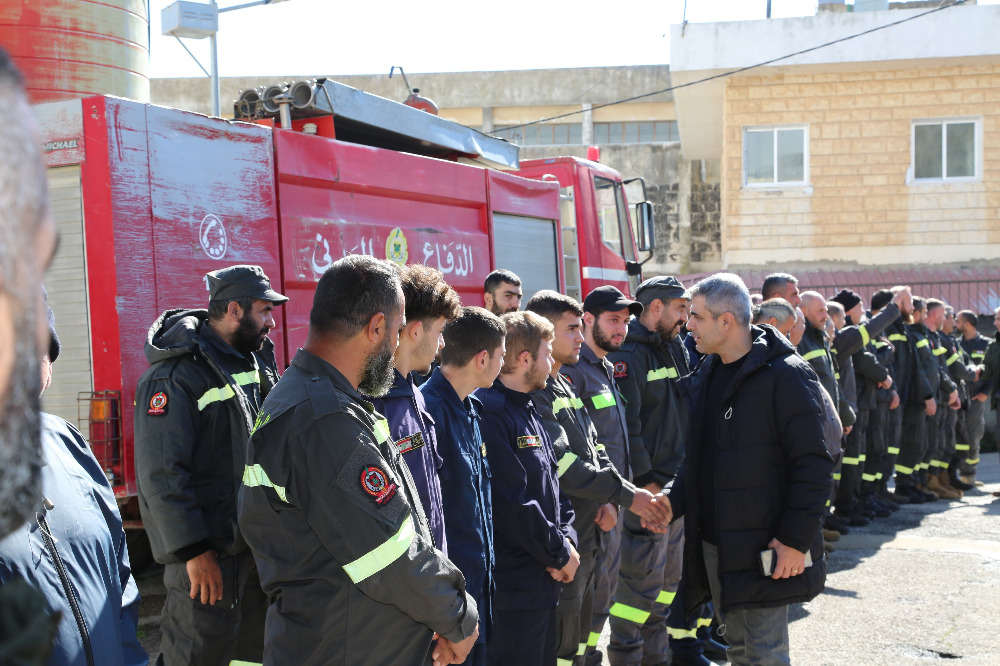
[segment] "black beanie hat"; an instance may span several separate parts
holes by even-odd
[[[844,307],[845,312],[850,310],[858,304],[862,302],[862,298],[854,291],[844,288],[835,296],[831,300],[838,303]]]

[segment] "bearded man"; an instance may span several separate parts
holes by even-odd
[[[234,659],[261,662],[266,604],[252,556],[237,527],[237,500],[247,443],[262,404],[278,377],[270,332],[275,326],[272,310],[289,299],[273,290],[263,270],[259,266],[238,265],[207,273],[210,295],[208,310],[168,310],[150,327],[145,352],[151,365],[138,382],[135,400],[135,456],[140,510],[156,560],[165,565],[164,578],[167,596],[163,612],[162,639],[157,664],[227,665]]]

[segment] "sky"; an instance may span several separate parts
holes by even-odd
[[[686,19],[691,23],[764,19],[768,0],[630,0],[626,2],[552,2],[544,0],[505,0],[489,3],[461,0],[342,2],[338,0],[279,0],[275,4],[251,7],[219,14],[218,51],[220,77],[257,76],[388,74],[392,66],[402,66],[408,75],[424,72],[480,71],[660,64],[669,64],[669,27]],[[151,77],[197,77],[205,74],[174,38],[161,35],[161,11],[174,0],[151,0]],[[817,0],[771,0],[773,18],[815,15]],[[207,71],[209,67],[209,39],[184,41]],[[244,4],[250,0],[218,0],[220,9]],[[997,4],[1000,0],[980,0],[978,4]]]

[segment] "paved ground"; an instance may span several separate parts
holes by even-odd
[[[809,666],[923,665],[932,661],[951,660],[972,666],[1000,666],[1000,639],[996,638],[1000,621],[1000,502],[990,492],[1000,489],[1000,462],[996,453],[984,454],[978,477],[988,485],[958,501],[905,506],[890,518],[877,520],[867,527],[854,529],[836,544],[837,550],[830,557],[826,592],[810,603],[791,608],[791,663]],[[163,602],[162,569],[143,572],[138,581],[143,600],[140,636],[151,655],[155,656],[159,638],[159,615]],[[606,631],[601,643],[605,646],[608,638]]]

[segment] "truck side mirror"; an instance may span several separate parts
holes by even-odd
[[[653,208],[653,204],[648,201],[643,201],[635,204],[637,227],[637,240],[638,250],[642,252],[651,252],[655,246],[655,240]]]

